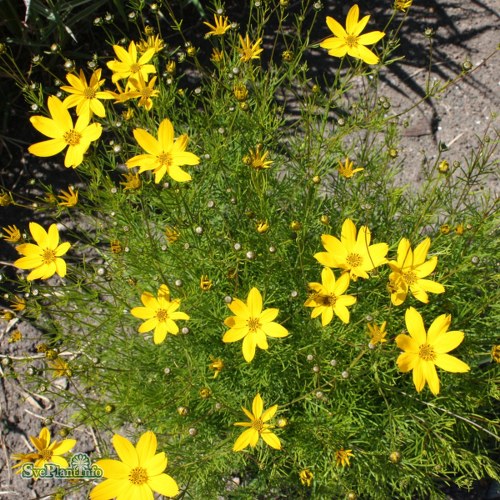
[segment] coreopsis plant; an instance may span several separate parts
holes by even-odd
[[[104,469],[105,481],[71,483],[81,498],[151,498],[156,494],[196,498],[280,496],[284,497],[404,499],[438,497],[443,483],[470,484],[473,478],[500,478],[494,447],[497,440],[498,355],[494,309],[498,299],[495,203],[479,185],[494,170],[498,144],[491,131],[463,161],[451,146],[446,160],[438,153],[421,158],[422,187],[403,185],[409,155],[398,139],[402,121],[381,98],[376,62],[394,61],[399,25],[381,25],[379,16],[359,18],[359,8],[350,6],[345,28],[329,20],[334,36],[323,42],[335,57],[354,57],[370,64],[346,64],[317,50],[317,34],[324,21],[319,3],[246,2],[237,13],[221,3],[207,8],[209,25],[178,17],[173,3],[134,5],[128,39],[113,38],[110,24],[99,28],[108,40],[88,65],[95,71],[99,60],[109,61],[91,82],[80,79],[74,95],[89,109],[99,81],[114,81],[113,99],[99,99],[106,114],[97,117],[103,130],[89,148],[81,140],[70,164],[78,163],[78,191],[66,189],[74,179],[46,187],[34,174],[33,193],[49,193],[34,200],[40,218],[65,226],[65,238],[72,243],[71,266],[62,265],[69,244],[60,244],[54,229],[32,231],[33,243],[24,243],[22,221],[4,222],[2,245],[20,246],[22,259],[2,263],[2,318],[15,321],[19,296],[22,319],[42,326],[42,339],[32,353],[19,353],[27,336],[11,332],[0,355],[5,382],[12,376],[34,394],[45,394],[70,410],[64,425],[81,429],[91,426],[98,445],[90,458]],[[61,101],[48,100],[57,120],[33,118],[64,150],[66,133],[85,134]],[[53,88],[24,86],[30,103],[40,107]],[[33,206],[3,186],[0,204]],[[415,298],[418,307],[410,313],[396,305]],[[36,280],[58,272],[65,280]],[[28,281],[14,267],[30,270]],[[417,155],[412,153],[412,167],[420,169]],[[432,318],[427,330],[419,317]],[[61,209],[77,200],[77,210]],[[261,395],[275,404],[265,409]],[[387,43],[374,46],[386,31]],[[111,438],[119,459],[112,460]],[[58,175],[57,164],[44,166]],[[28,452],[18,462],[33,461]]]

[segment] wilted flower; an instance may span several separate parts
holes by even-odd
[[[69,208],[70,208],[74,206],[78,203],[78,191],[74,191],[74,189],[72,186],[68,186],[68,191],[61,190],[60,192],[61,194],[57,196],[61,200],[58,204],[61,206],[65,206]]]

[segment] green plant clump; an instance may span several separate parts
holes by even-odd
[[[442,147],[434,163],[423,161],[421,187],[404,185],[404,172],[419,165],[401,161],[398,142],[404,116],[392,114],[388,100],[379,93],[379,72],[384,65],[396,64],[397,33],[406,16],[395,9],[389,25],[375,32],[376,19],[359,21],[357,5],[350,9],[346,25],[329,18],[330,36],[320,43],[310,40],[314,25],[325,22],[320,3],[302,2],[301,11],[289,11],[288,2],[255,2],[250,9],[247,24],[235,25],[218,4],[204,45],[164,46],[161,23],[130,40],[112,43],[115,57],[99,60],[93,70],[57,75],[64,82],[58,91],[26,85],[27,100],[37,109],[30,121],[45,137],[28,149],[34,155],[48,157],[63,153],[65,166],[75,168],[80,181],[62,194],[45,185],[46,197],[37,201],[38,209],[51,217],[22,228],[4,228],[4,235],[20,252],[7,315],[17,314],[48,332],[38,355],[15,361],[6,372],[26,380],[31,389],[59,400],[59,411],[72,410],[71,427],[90,426],[96,432],[102,456],[95,453],[92,460],[116,456],[109,437],[124,462],[123,434],[134,443],[142,436],[156,436],[158,448],[168,456],[168,473],[183,498],[438,498],[442,482],[466,487],[483,477],[500,478],[494,450],[498,445],[498,281],[498,205],[482,186],[494,170],[498,136],[482,137],[469,157],[456,159]],[[169,491],[149,482],[157,472],[142,464],[116,481],[129,491],[127,498],[140,498],[139,490]],[[106,498],[96,480],[71,484],[93,498]],[[177,36],[184,37],[183,24],[166,5],[163,16]],[[308,68],[307,57],[314,50],[321,53],[324,68],[319,73]],[[428,97],[439,95],[462,75],[428,89]],[[2,204],[19,203],[15,193],[2,192]],[[70,382],[67,391],[53,382],[63,375]],[[23,462],[40,460],[36,453]],[[42,369],[32,370],[34,359]]]

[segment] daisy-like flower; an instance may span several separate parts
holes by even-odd
[[[26,300],[22,297],[20,297],[16,295],[14,295],[9,304],[11,308],[12,309],[18,312],[20,312],[26,309]]]
[[[57,204],[60,206],[64,206],[70,208],[75,206],[78,202],[78,191],[75,191],[72,186],[68,186],[68,191],[61,190],[58,197],[61,201]]]
[[[97,461],[95,465],[103,469],[103,476],[107,479],[92,489],[90,493],[90,500],[109,500],[115,498],[131,500],[138,500],[153,499],[154,492],[167,497],[174,497],[180,492],[175,480],[164,472],[168,461],[164,452],[156,454],[157,446],[157,440],[155,434],[151,431],[146,431],[140,438],[135,446],[125,437],[115,434],[112,439],[112,443],[120,460],[104,459]]]
[[[39,457],[37,453],[16,453],[11,455],[11,459],[19,462],[12,466],[12,469],[18,469],[14,472],[17,474],[22,474],[23,466],[27,463],[34,463]]]
[[[141,74],[139,73],[137,78],[130,77],[127,84],[129,90],[122,93],[114,94],[117,99],[117,102],[123,102],[133,98],[139,98],[138,107],[143,107],[148,111],[152,108],[153,104],[152,98],[159,96],[159,91],[154,88],[157,78],[155,75],[147,84]]]
[[[78,117],[75,125],[65,105],[56,96],[49,96],[48,101],[48,107],[51,117],[37,116],[30,117],[30,121],[34,128],[51,139],[31,145],[28,150],[32,155],[43,157],[48,157],[56,155],[68,147],[65,157],[64,163],[65,167],[71,167],[75,168],[83,162],[83,156],[89,147],[91,142],[97,140],[101,136],[102,128],[100,124],[96,123],[89,124],[89,114],[84,113]]]
[[[22,238],[21,232],[20,232],[19,228],[15,225],[9,225],[7,226],[2,228],[5,234],[6,235],[0,235],[6,241],[10,243],[15,243],[19,242]]]
[[[165,235],[168,242],[168,243],[172,244],[176,242],[180,237],[180,231],[176,228],[171,226],[167,226],[165,229]]]
[[[138,174],[139,173],[124,173],[123,176],[124,181],[120,182],[121,185],[124,186],[124,191],[129,190],[136,190],[140,188],[142,184],[142,182]]]
[[[446,353],[456,348],[463,340],[465,334],[461,331],[447,331],[451,321],[451,316],[444,314],[437,317],[426,332],[422,317],[416,309],[411,307],[406,310],[405,321],[409,335],[401,334],[396,337],[396,343],[404,352],[400,354],[397,360],[398,368],[403,372],[413,371],[413,381],[417,392],[421,392],[427,382],[434,396],[440,392],[440,382],[436,370],[436,366],[446,371],[454,373],[461,373],[469,371],[470,367],[465,363],[457,358]]]
[[[250,291],[248,295],[246,304],[238,298],[234,299],[228,306],[236,316],[232,316],[225,319],[224,324],[230,328],[223,336],[223,342],[228,343],[235,342],[243,339],[242,348],[243,356],[248,363],[252,361],[255,355],[255,351],[257,346],[262,349],[268,349],[267,336],[278,338],[286,337],[289,333],[283,326],[273,321],[277,316],[280,311],[276,308],[270,308],[263,310],[262,296],[258,289],[254,287]]]
[[[397,256],[397,261],[391,261],[387,263],[393,271],[389,277],[389,282],[391,294],[391,301],[396,306],[401,305],[405,300],[409,291],[411,291],[414,297],[425,304],[429,301],[427,292],[439,294],[445,291],[444,285],[431,280],[423,279],[433,272],[438,262],[438,257],[434,256],[426,260],[431,241],[429,237],[424,240],[412,251],[410,241],[404,237],[398,245]]]
[[[212,51],[210,58],[210,59],[213,63],[217,64],[223,61],[225,56],[224,53],[225,55],[224,51],[221,50],[216,48],[213,48]]]
[[[342,466],[342,467],[349,466],[350,464],[350,458],[354,456],[351,449],[344,450],[342,447],[341,449],[336,451],[335,454],[336,464]]]
[[[62,468],[68,468],[68,463],[66,459],[61,456],[70,451],[76,444],[76,439],[66,439],[60,442],[56,441],[51,442],[51,436],[48,428],[42,428],[38,437],[33,436],[29,436],[30,441],[36,449],[35,452],[27,454],[26,456],[32,456],[34,460],[24,460],[27,461],[34,461],[35,467],[40,468],[44,467],[48,463],[53,463]],[[22,464],[17,464],[16,467]]]
[[[240,451],[244,449],[248,446],[255,447],[260,437],[272,448],[280,450],[281,444],[279,438],[270,430],[273,426],[264,422],[268,422],[275,414],[278,408],[278,404],[273,406],[264,411],[263,408],[263,401],[259,393],[254,398],[252,405],[252,413],[242,406],[243,413],[249,418],[250,422],[238,422],[233,425],[237,426],[248,427],[237,439],[233,447],[233,451]]]
[[[402,12],[406,13],[407,10],[412,6],[413,0],[395,0],[394,4],[394,8]]]
[[[217,36],[221,36],[225,34],[231,27],[230,23],[228,21],[228,17],[222,17],[224,16],[214,14],[214,25],[207,22],[202,23],[212,29],[206,35],[207,37],[213,35]]]
[[[149,35],[146,40],[141,40],[137,45],[137,50],[142,54],[146,53],[149,49],[154,49],[155,54],[159,52],[166,46],[163,40],[159,35]]]
[[[134,41],[131,41],[128,48],[128,51],[118,45],[113,45],[113,48],[118,60],[112,60],[107,63],[108,68],[113,72],[112,78],[112,82],[115,83],[122,79],[125,79],[131,77],[138,78],[138,74],[140,73],[146,82],[148,79],[148,75],[157,72],[153,64],[148,64],[155,54],[155,48],[151,48],[145,51],[138,60],[137,46]]]
[[[327,49],[329,55],[336,57],[342,57],[346,55],[360,59],[369,64],[377,64],[380,58],[365,46],[374,44],[384,37],[386,33],[379,31],[374,31],[361,35],[361,33],[366,26],[370,18],[368,15],[359,20],[359,6],[356,4],[352,6],[347,15],[346,22],[346,28],[344,29],[341,24],[331,17],[327,16],[326,21],[327,25],[335,36],[327,38],[319,44],[323,48]]]
[[[215,358],[214,356],[210,355],[211,364],[210,362],[209,367],[209,368],[214,371],[214,375],[213,378],[215,379],[223,369],[224,367],[224,363],[222,359],[220,358]]]
[[[264,50],[259,46],[262,42],[262,38],[258,38],[256,42],[254,43],[251,42],[248,34],[246,34],[245,40],[240,34],[239,36],[241,47],[238,49],[241,55],[240,60],[244,62],[247,62],[253,59],[260,59],[260,54]]]
[[[158,140],[144,129],[134,129],[133,134],[139,145],[148,153],[135,156],[126,162],[128,168],[140,166],[139,173],[149,170],[153,170],[155,177],[155,183],[159,183],[166,173],[173,179],[179,182],[186,182],[191,180],[191,175],[180,168],[183,165],[198,165],[200,160],[199,157],[192,153],[185,151],[187,146],[188,140],[187,134],[183,134],[174,140],[174,131],[173,126],[169,119],[164,119],[160,124],[158,130]]]
[[[143,333],[148,332],[154,329],[154,334],[153,339],[155,344],[159,344],[164,341],[168,333],[175,335],[179,333],[179,328],[175,322],[177,320],[188,320],[189,316],[185,313],[176,310],[180,307],[180,299],[170,300],[170,292],[167,285],[162,284],[159,289],[157,299],[150,292],[145,292],[140,296],[144,307],[135,307],[130,311],[133,316],[146,321],[140,325],[138,332]]]
[[[56,357],[55,359],[48,362],[49,367],[53,370],[52,374],[54,378],[63,377],[71,377],[72,373],[67,362],[60,357]]]
[[[243,158],[243,162],[247,165],[256,170],[261,170],[266,169],[270,167],[274,161],[267,159],[269,152],[266,150],[262,151],[262,144],[258,144],[254,149],[249,149],[249,153]]]
[[[64,99],[63,103],[67,108],[76,107],[76,112],[78,116],[87,114],[90,120],[93,113],[100,117],[105,117],[105,108],[99,99],[113,99],[112,95],[106,91],[99,90],[105,80],[100,78],[102,70],[97,68],[92,74],[88,84],[82,69],[79,73],[79,77],[73,74],[67,74],[66,78],[71,86],[61,86],[61,90],[66,92],[72,94]]]
[[[356,236],[357,231],[354,224],[350,219],[346,219],[342,225],[341,238],[340,240],[333,236],[326,234],[321,236],[322,243],[327,252],[317,252],[314,256],[322,265],[333,268],[339,268],[349,272],[352,279],[356,280],[358,277],[369,278],[368,272],[381,265],[387,262],[386,255],[388,251],[388,245],[385,243],[381,243],[370,245],[371,237],[371,232],[366,226],[362,226]]]
[[[37,279],[47,279],[57,273],[62,279],[66,274],[66,263],[61,257],[68,251],[71,246],[69,242],[59,244],[59,233],[56,224],[52,224],[49,228],[47,233],[38,223],[30,222],[29,229],[31,234],[36,243],[23,243],[15,248],[23,256],[14,262],[14,266],[24,270],[32,269],[27,278],[29,281]]]
[[[348,273],[343,273],[337,281],[333,272],[330,268],[324,267],[321,274],[322,283],[312,282],[308,284],[309,288],[314,292],[304,303],[305,306],[314,308],[311,313],[311,317],[315,318],[321,315],[322,326],[328,325],[336,314],[344,323],[349,323],[350,317],[350,313],[346,306],[352,306],[356,301],[356,297],[349,295],[343,295],[349,285],[350,279]]]
[[[374,323],[370,323],[367,325],[369,332],[370,339],[369,346],[374,346],[378,343],[383,343],[387,342],[386,335],[387,334],[386,329],[386,321],[384,321],[380,327]]]
[[[312,472],[308,469],[304,469],[299,472],[299,477],[302,485],[309,487],[311,486],[314,477]]]
[[[338,170],[339,174],[345,178],[351,178],[355,175],[354,174],[360,171],[364,170],[365,169],[360,167],[353,169],[354,163],[348,158],[347,157],[344,164],[341,164],[343,163],[339,161],[339,166]]]

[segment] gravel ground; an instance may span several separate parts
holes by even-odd
[[[409,22],[404,29],[398,55],[405,55],[405,60],[383,70],[381,91],[392,103],[392,112],[399,113],[415,105],[421,98],[427,81],[442,82],[457,75],[464,62],[470,63],[472,70],[438,99],[416,105],[406,116],[409,125],[405,129],[399,152],[405,166],[401,174],[402,182],[418,185],[421,178],[421,165],[425,160],[432,161],[436,157],[439,143],[445,144],[449,148],[443,156],[449,161],[462,160],[478,142],[478,138],[499,128],[499,119],[493,115],[499,110],[500,99],[499,50],[492,56],[498,45],[499,13],[497,0],[475,0],[455,2],[448,0],[419,2],[412,8]],[[52,417],[54,421],[51,428],[55,434],[67,425],[70,415],[44,396],[29,393],[19,380],[10,377],[0,378],[2,390],[0,394],[0,496],[9,499],[25,499],[46,498],[64,484],[62,480],[54,481],[43,480],[35,481],[22,479],[11,471],[11,453],[28,452],[28,435],[38,435],[45,418]],[[12,356],[22,356],[35,353],[35,347],[40,338],[40,333],[26,322],[0,322],[0,353]],[[35,171],[25,158],[17,158],[0,168],[2,184],[7,187],[26,184]],[[449,499],[500,499],[499,487],[483,480],[471,493],[452,489],[447,492]],[[78,452],[95,452],[95,441],[91,429],[78,429],[71,435],[78,440]],[[0,226],[23,223],[28,212],[0,208]],[[15,252],[0,240],[0,261],[11,262],[15,257]],[[423,34],[425,28],[431,28],[434,33],[432,40],[433,47],[432,64],[429,64],[429,40]],[[16,328],[23,332],[23,341],[9,344],[8,339]],[[498,195],[500,185],[498,175],[491,179],[488,187]],[[58,177],[52,180],[65,188],[71,179]],[[340,17],[338,10],[326,7],[324,14]],[[37,165],[36,176],[45,178],[47,171]],[[78,500],[84,498],[81,493],[68,494],[67,499]],[[53,382],[64,386],[68,383],[62,378]],[[368,9],[360,1],[362,13]]]

